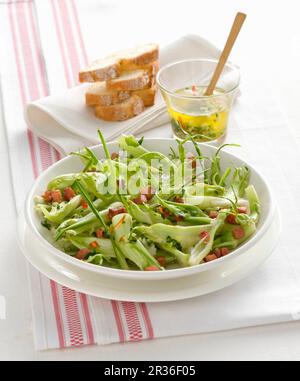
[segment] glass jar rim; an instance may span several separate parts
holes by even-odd
[[[203,95],[202,96],[198,95],[197,96],[193,95],[183,95],[167,89],[161,82],[161,76],[164,71],[179,64],[190,62],[205,62],[218,63],[219,60],[202,58],[203,59],[188,59],[176,61],[166,65],[162,67],[159,71],[157,75],[157,83],[161,90],[173,97],[184,99],[195,99],[193,100],[202,99],[209,99],[221,97],[225,95],[230,95],[236,90],[237,90],[240,84],[240,71],[238,66],[234,64],[227,62],[225,66],[237,72],[239,77],[238,82],[234,87],[227,91],[221,94],[213,94],[209,96]]]

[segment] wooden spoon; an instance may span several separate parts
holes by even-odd
[[[233,24],[225,46],[221,55],[217,66],[210,82],[209,86],[208,86],[204,95],[209,96],[213,94],[215,88],[221,74],[227,61],[232,49],[241,29],[244,22],[247,16],[246,14],[242,13],[237,13],[236,17]]]

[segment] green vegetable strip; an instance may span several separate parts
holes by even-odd
[[[84,196],[90,208],[102,225],[104,227],[106,235],[110,237],[110,235],[108,227],[102,217],[94,206],[91,200],[90,199],[88,194],[82,185],[77,181],[76,180],[75,185],[75,186],[79,189],[80,193]],[[114,247],[116,256],[120,266],[123,269],[128,269],[128,266],[126,261],[124,257],[120,252],[116,246],[114,241],[111,237],[111,241],[113,246]]]

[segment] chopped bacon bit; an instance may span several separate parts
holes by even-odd
[[[184,203],[184,199],[182,197],[178,196],[176,196],[175,201],[176,203],[180,203],[183,204]]]
[[[229,222],[227,223],[235,225],[237,224],[236,217],[234,214],[229,214],[226,218],[226,222]]]
[[[170,216],[170,212],[161,206],[159,206],[158,210],[164,218],[168,218]]]
[[[209,217],[212,219],[216,219],[218,216],[218,212],[216,211],[210,211],[209,213]]]
[[[93,248],[97,248],[99,246],[97,242],[95,241],[93,242],[91,242],[89,246]]]
[[[219,258],[214,254],[213,253],[208,255],[207,255],[205,259],[205,262],[210,262],[215,260]]]
[[[222,252],[220,248],[217,248],[214,250],[214,254],[218,257],[216,258],[221,258],[222,256]]]
[[[43,195],[43,197],[45,201],[45,202],[49,203],[52,202],[52,192],[48,190],[49,191],[45,191]]]
[[[247,207],[238,207],[237,210],[238,213],[241,214],[247,214]]]
[[[210,235],[208,231],[204,231],[200,233],[199,236],[204,242],[204,243],[208,243],[210,239]]]
[[[81,205],[83,209],[87,209],[88,208],[88,204],[84,199],[81,203]]]
[[[115,152],[114,151],[111,155],[111,159],[114,160],[119,158],[119,154]]]
[[[58,203],[62,202],[62,194],[60,190],[53,190],[52,192],[51,190],[52,201],[54,202],[58,202]]]
[[[242,227],[238,227],[233,229],[232,234],[235,239],[241,239],[245,237],[245,232],[243,228]]]
[[[156,259],[159,263],[160,265],[164,267],[166,264],[166,258],[163,256],[159,256],[161,257],[157,257]]]
[[[96,230],[96,233],[95,231],[97,238],[103,238],[105,231],[104,233],[104,229],[99,228],[101,229]]]
[[[227,256],[230,252],[228,248],[224,247],[219,251],[221,251],[221,255],[222,257]]]
[[[108,217],[111,219],[115,216],[119,214],[125,213],[127,212],[125,208],[126,207],[120,207],[118,208],[110,208],[108,212]]]
[[[141,195],[142,195],[146,196],[147,200],[151,200],[153,197],[155,193],[155,189],[150,186],[146,186],[148,187],[143,187],[140,191]]]
[[[76,194],[72,188],[73,187],[66,187],[64,190],[64,199],[65,201],[69,201],[74,197],[75,197]]]
[[[184,217],[180,215],[175,215],[174,218],[176,222],[180,222],[184,220]]]
[[[134,203],[140,205],[147,202],[148,200],[146,196],[146,195],[141,194],[141,195],[138,196],[134,199],[133,200]]]
[[[144,271],[159,271],[159,268],[157,266],[151,265],[153,266],[149,266],[144,269]]]
[[[196,85],[193,85],[192,87],[192,91],[194,94],[195,96],[195,94],[197,90],[197,89]]]
[[[83,260],[87,255],[91,253],[91,250],[90,250],[86,248],[80,250],[76,253],[75,257],[80,260]]]

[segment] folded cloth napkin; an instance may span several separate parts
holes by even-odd
[[[147,109],[141,114],[129,120],[121,122],[108,122],[95,118],[92,108],[87,108],[83,99],[87,85],[81,85],[72,88],[59,94],[52,95],[38,100],[28,104],[25,110],[25,118],[29,127],[33,131],[39,136],[51,144],[63,155],[64,155],[85,145],[90,145],[98,143],[97,134],[97,129],[101,129],[102,132],[107,141],[113,140],[123,133],[132,134],[139,132],[144,132],[158,126],[165,124],[169,120],[163,100],[160,94],[157,95],[157,99],[155,105]],[[162,48],[160,54],[160,65],[163,66],[172,62],[178,61],[191,58],[217,58],[219,55],[219,50],[203,38],[195,35],[187,35]]]
[[[284,230],[279,244],[272,258],[246,280],[213,294],[184,301],[156,304],[117,302],[86,296],[52,282],[28,265],[33,319],[33,331],[37,349],[61,348],[95,344],[104,344],[214,331],[296,320],[300,320],[300,271],[299,198],[300,182],[299,171],[300,161],[298,144],[272,97],[276,92],[265,83],[243,76],[243,96],[237,102],[229,131],[228,142],[242,143],[243,148],[239,153],[259,169],[265,175],[275,194],[281,211]],[[26,192],[40,173],[59,158],[57,151],[26,129],[22,113],[24,105],[69,83],[66,79],[69,72],[64,70],[64,60],[58,60],[61,45],[69,49],[62,52],[75,77],[78,70],[78,62],[84,63],[84,46],[79,50],[73,51],[81,37],[76,8],[70,0],[57,0],[38,2],[9,2],[0,4],[0,63],[2,99],[11,165],[14,194],[18,209],[22,206]],[[147,136],[168,136],[170,130],[169,126],[146,131]],[[66,18],[72,22],[73,30],[69,30]],[[10,254],[17,255],[20,262],[21,256],[17,249]],[[41,46],[35,38],[40,30]],[[91,12],[86,12],[88,24],[91,19]],[[78,2],[86,8],[90,1]],[[257,87],[264,88],[263,92],[257,92]],[[34,14],[38,15],[38,22],[34,21]],[[56,30],[56,23],[62,27]],[[82,8],[79,14],[84,13]]]

